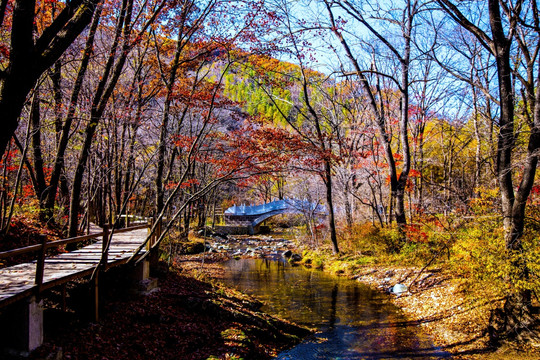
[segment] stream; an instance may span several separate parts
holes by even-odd
[[[390,302],[389,296],[356,281],[332,276],[321,271],[308,269],[300,266],[292,266],[284,260],[252,259],[240,259],[223,262],[226,272],[223,282],[228,285],[254,296],[266,304],[261,310],[291,321],[317,330],[315,334],[305,339],[297,346],[278,355],[276,359],[431,359],[450,358],[449,354],[435,347],[417,324],[408,322],[400,310]]]

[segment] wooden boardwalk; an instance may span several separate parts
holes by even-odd
[[[91,274],[100,262],[102,254],[102,239],[100,235],[102,229],[94,226],[91,230],[90,235],[94,233],[99,240],[92,244],[78,250],[46,258],[44,262],[43,281],[41,291]],[[36,292],[36,271],[37,261],[30,262],[0,269],[0,307],[2,307],[29,296]],[[117,266],[126,263],[136,250],[146,240],[148,232],[147,227],[126,232],[115,232],[111,238],[107,261],[107,267]],[[141,256],[145,251],[141,251]]]

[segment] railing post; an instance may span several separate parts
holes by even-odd
[[[152,218],[151,217],[149,225],[150,231],[154,225],[155,223],[155,230],[152,235],[147,245],[147,250],[151,250],[158,240],[160,238],[162,229],[162,221],[158,220],[156,224],[156,221]]]
[[[99,319],[99,278],[100,270],[106,270],[108,263],[108,255],[110,239],[109,232],[109,224],[103,224],[102,252],[101,261],[97,268],[93,277],[93,320],[98,323]]]
[[[156,244],[161,236],[162,230],[162,219],[159,219],[155,225],[155,230],[151,240],[152,240],[151,243],[147,249],[150,253],[148,259],[150,267],[155,267],[157,264],[159,260],[159,249],[154,247]]]
[[[110,242],[109,235],[109,228],[108,224],[104,224],[103,226],[103,230],[102,251],[102,261],[101,265],[104,269],[107,267],[108,261],[108,254],[109,240]]]
[[[37,293],[38,298],[42,290],[43,281],[44,273],[44,268],[46,249],[47,236],[45,234],[41,234],[40,237],[41,247],[38,256],[36,267],[35,285],[37,286]]]
[[[92,316],[94,321],[97,322],[99,321],[99,272],[96,272],[96,273],[93,280],[93,307],[94,307]]]
[[[154,240],[154,246],[157,241],[158,241],[161,236],[162,232],[162,225],[163,221],[161,218],[159,221],[158,219],[158,224],[156,236]]]
[[[153,245],[153,241],[155,236],[156,235],[152,234],[151,233],[150,238],[146,245],[146,249],[147,251],[150,250],[151,246]],[[149,231],[153,231],[152,230],[154,224],[154,220],[153,217],[150,217],[148,220]]]

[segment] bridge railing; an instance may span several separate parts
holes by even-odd
[[[104,224],[103,231],[86,235],[63,239],[51,242],[47,242],[47,235],[40,235],[41,240],[40,244],[33,245],[21,248],[0,252],[0,259],[9,258],[30,253],[38,252],[38,255],[36,265],[35,284],[37,288],[38,295],[41,292],[43,283],[44,270],[46,251],[49,249],[94,239],[101,237],[103,241],[102,246],[102,261],[97,265],[106,266],[108,259],[108,255],[109,243],[111,239],[109,227]],[[114,233],[122,233],[142,229],[149,228],[152,224],[149,223],[139,225],[118,229],[114,229]]]

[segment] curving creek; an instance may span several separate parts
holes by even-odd
[[[229,260],[221,265],[225,268],[224,283],[254,296],[265,303],[263,311],[317,330],[315,334],[309,337],[295,347],[278,355],[277,359],[431,359],[450,358],[449,354],[435,348],[429,338],[423,334],[418,325],[407,321],[398,308],[392,305],[388,295],[355,281],[329,275],[321,271],[308,269],[300,266],[292,266],[284,260],[252,259]]]

